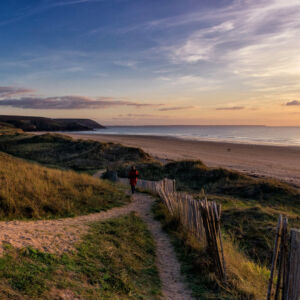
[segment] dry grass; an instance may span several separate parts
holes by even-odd
[[[120,205],[129,201],[129,197],[117,186],[107,182],[97,179],[85,174],[81,174],[71,171],[64,171],[46,168],[36,164],[29,163],[0,152],[0,218],[5,219],[28,218],[38,218],[61,217],[71,216],[96,212]]]
[[[264,266],[260,266],[247,258],[232,241],[228,240],[224,240],[224,245],[225,261],[226,261],[231,283],[235,288],[241,291],[246,295],[253,295],[255,299],[265,299],[266,297],[268,281],[270,275],[270,271]]]
[[[195,192],[203,190],[208,194],[214,194],[231,196],[245,199],[258,200],[267,207],[271,203],[278,205],[292,207],[299,206],[300,200],[300,195],[295,188],[287,184],[271,178],[257,178],[240,173],[232,170],[220,168],[209,168],[200,161],[186,160],[188,161],[176,161],[165,165],[155,162],[136,164],[138,170],[141,178],[151,180],[160,180],[166,178],[176,179],[176,188],[184,191]],[[128,165],[123,165],[118,171],[121,177],[128,173]]]
[[[0,136],[7,135],[11,135],[23,133],[23,130],[21,129],[16,128],[12,125],[7,123],[1,122],[0,123]]]
[[[73,139],[67,136],[59,134],[49,134],[37,135],[26,134],[16,135],[8,135],[0,136],[0,151],[22,158],[40,163],[47,166],[56,167],[67,169],[72,169],[78,171],[92,172],[96,170],[125,163],[136,163],[153,160],[149,155],[139,148],[127,147],[119,144],[105,143],[89,140]]]

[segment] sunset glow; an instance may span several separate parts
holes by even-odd
[[[257,124],[281,126],[300,126],[300,0],[246,1],[218,1],[176,0],[172,1],[124,0],[13,0],[0,2],[0,35],[2,43],[0,50],[0,114],[91,118],[104,124],[138,125],[149,124],[250,124]]]

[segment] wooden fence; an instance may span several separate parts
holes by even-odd
[[[175,180],[165,179],[160,181],[155,181],[139,180],[137,186],[138,188],[151,193],[159,195],[168,209],[171,215],[178,218],[183,226],[197,238],[199,242],[207,246],[215,264],[216,272],[221,280],[226,281],[226,269],[220,227],[221,205],[206,199],[200,200],[196,200],[189,194],[176,191]],[[288,219],[280,216],[278,222],[272,260],[271,271],[267,296],[267,300],[300,300],[300,230],[292,229],[288,232]],[[119,183],[128,184],[128,179],[120,178]]]
[[[171,193],[176,191],[175,182],[175,180],[167,179],[166,179],[159,181],[152,181],[139,179],[136,186],[138,189],[149,192],[153,194],[159,194],[159,192],[164,186],[164,190],[169,192]],[[119,181],[121,184],[128,185],[130,181],[126,178],[118,178],[118,183]]]
[[[200,243],[208,247],[208,252],[212,256],[212,260],[214,263],[216,272],[220,279],[224,281],[226,280],[226,271],[220,227],[221,209],[221,205],[207,200],[208,199],[196,200],[191,196],[186,193],[176,192],[176,187],[175,180],[168,179],[164,179],[160,181],[156,181],[138,180],[137,188],[150,192],[154,194],[158,194],[165,204],[172,216],[178,218],[183,227],[191,233],[198,239]],[[128,179],[120,178],[119,183],[128,184]]]
[[[276,231],[275,243],[273,253],[270,277],[267,298],[267,300],[300,300],[300,230],[292,229],[288,233],[288,219],[280,215]]]

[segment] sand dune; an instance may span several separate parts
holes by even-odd
[[[84,139],[91,139],[106,142],[115,142],[130,146],[139,147],[159,159],[166,160],[199,159],[209,166],[218,166],[233,169],[254,175],[272,177],[280,179],[300,187],[300,147],[252,145],[246,144],[238,144],[218,142],[195,141],[185,140],[169,137],[145,136],[121,135],[98,135],[69,134],[74,137]]]

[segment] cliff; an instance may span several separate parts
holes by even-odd
[[[87,131],[97,129],[105,128],[105,127],[92,120],[88,119],[56,119],[40,117],[22,116],[10,116],[0,115],[0,122],[4,122],[12,125],[17,128],[19,128],[25,131]]]

